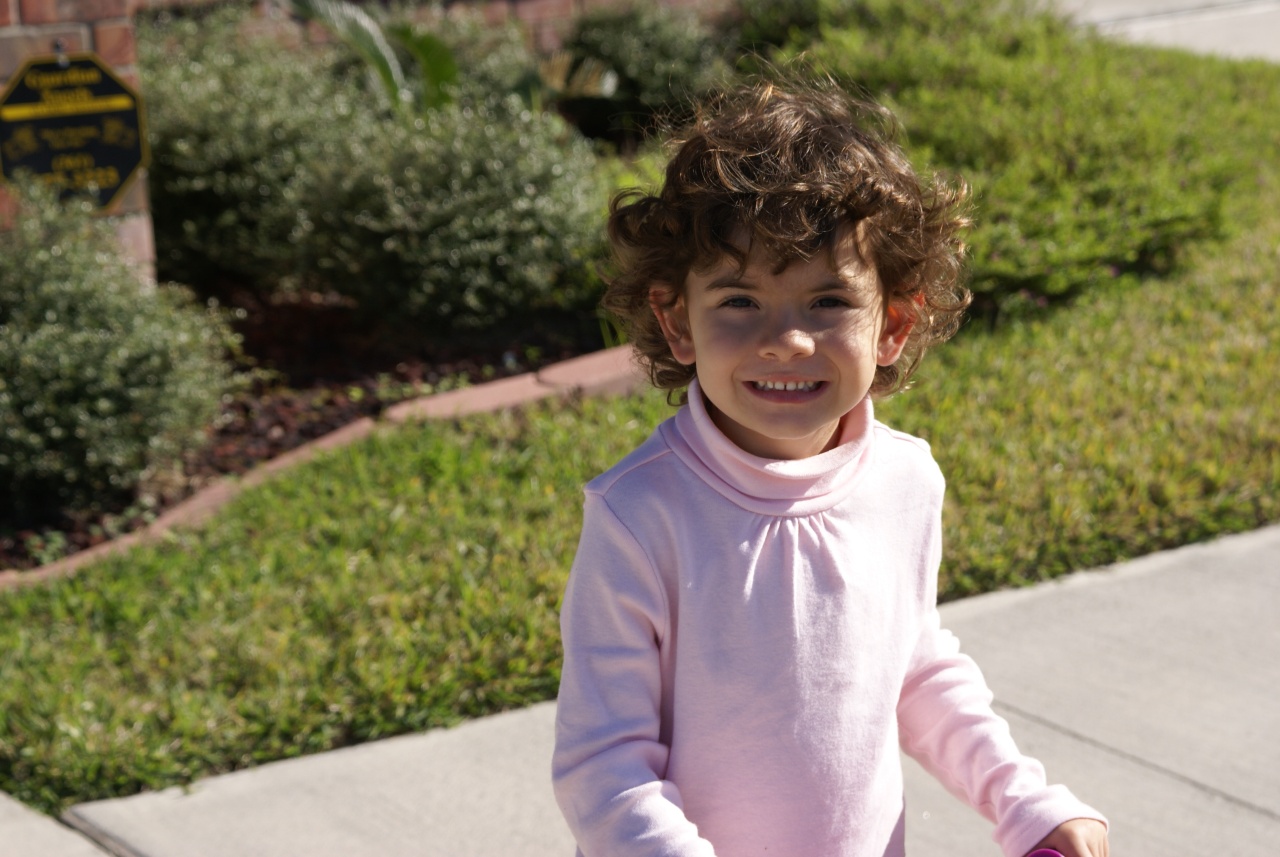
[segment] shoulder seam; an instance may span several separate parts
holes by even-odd
[[[603,491],[598,491],[595,495],[614,521],[628,537],[644,557],[651,581],[657,589],[662,603],[663,615],[663,626],[661,630],[660,642],[665,641],[669,636],[672,616],[670,604],[662,576],[659,572],[648,549],[631,528],[616,511],[609,502]]]
[[[625,476],[664,456],[671,454],[672,450],[663,437],[660,443],[655,439],[656,435],[634,450],[611,468],[587,483],[584,490],[589,493],[594,493],[603,497],[613,486]],[[658,447],[645,452],[646,446]]]

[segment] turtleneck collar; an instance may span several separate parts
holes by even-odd
[[[807,458],[792,460],[767,459],[747,453],[727,438],[712,421],[696,378],[689,387],[688,403],[662,428],[666,441],[681,460],[717,491],[741,507],[761,514],[795,516],[820,512],[837,504],[853,490],[859,474],[869,460],[874,410],[869,396],[865,398],[841,419],[838,444],[830,450]]]

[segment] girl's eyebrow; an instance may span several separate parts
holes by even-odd
[[[732,289],[739,289],[747,291],[754,291],[757,287],[750,282],[742,280],[736,273],[731,273],[717,278],[704,286],[704,290],[708,292]]]

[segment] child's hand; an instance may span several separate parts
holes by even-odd
[[[1032,849],[1053,849],[1068,857],[1109,857],[1109,846],[1106,826],[1094,819],[1079,818],[1068,821],[1060,825]]]

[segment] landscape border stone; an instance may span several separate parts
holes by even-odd
[[[387,409],[378,420],[365,417],[261,464],[243,475],[226,477],[202,489],[168,511],[146,527],[32,570],[0,570],[0,591],[65,578],[102,559],[160,539],[180,528],[188,529],[200,525],[241,492],[315,457],[319,453],[343,447],[369,436],[380,427],[429,420],[444,420],[519,407],[552,397],[625,395],[643,386],[644,378],[630,345],[623,345],[563,361],[536,371],[402,402]]]

